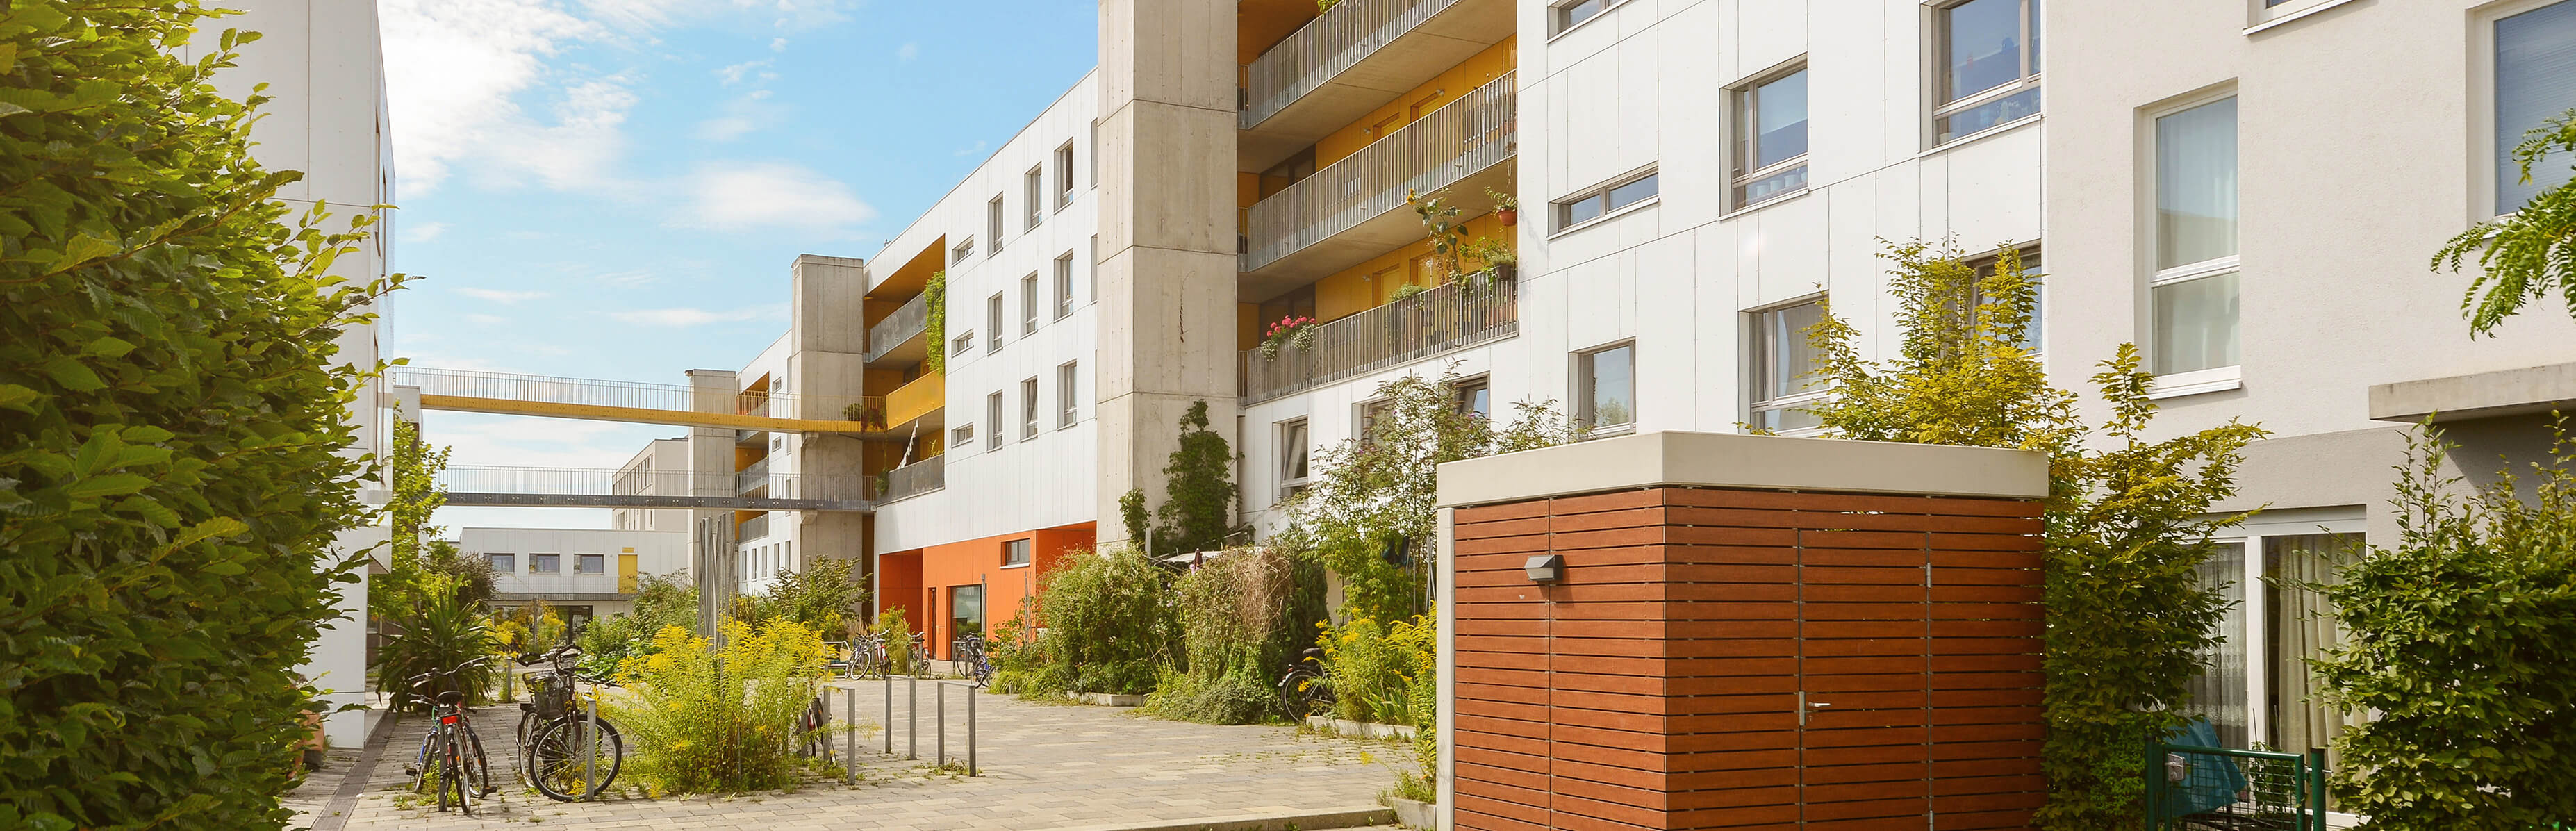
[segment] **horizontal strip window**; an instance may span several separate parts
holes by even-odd
[[[1658,195],[1659,185],[1657,172],[1650,170],[1644,173],[1574,197],[1556,202],[1554,206],[1559,229],[1572,227]]]

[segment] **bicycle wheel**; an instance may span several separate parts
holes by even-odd
[[[414,761],[408,770],[410,777],[410,790],[416,794],[426,794],[428,785],[433,781],[431,773],[438,760],[435,755],[437,732],[434,726],[432,730],[424,736]]]
[[[1300,665],[1288,671],[1279,683],[1278,690],[1285,718],[1292,723],[1302,723],[1307,716],[1319,714],[1329,709],[1335,700],[1327,679],[1308,666]]]
[[[471,814],[465,773],[462,769],[462,750],[456,738],[454,725],[442,724],[439,729],[441,735],[439,756],[440,760],[437,786],[441,812],[447,810],[451,804],[451,796],[454,805],[462,813]]]
[[[464,780],[470,787],[474,796],[479,799],[490,795],[493,789],[488,757],[479,736],[468,723],[459,722],[458,730],[463,740],[461,754],[464,767]]]
[[[823,699],[818,696],[810,702],[805,715],[800,718],[799,731],[800,741],[799,756],[820,758],[827,762],[833,760],[828,728],[830,723],[828,709]]]
[[[527,753],[532,783],[541,794],[557,801],[575,801],[595,797],[614,781],[622,764],[622,739],[612,723],[600,719],[595,739],[583,719],[567,717],[555,720],[542,729]]]

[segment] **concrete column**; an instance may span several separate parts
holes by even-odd
[[[688,480],[681,495],[719,497],[733,495],[735,430],[728,428],[691,426],[687,436],[687,460]],[[734,413],[735,399],[740,393],[740,382],[735,371],[696,369],[684,372],[692,388],[691,411]],[[702,520],[720,517],[731,522],[731,510],[689,510],[687,525],[691,532],[690,563],[731,562],[734,551],[709,551],[703,534],[699,532]],[[705,595],[710,571],[693,572],[692,579]],[[734,587],[724,587],[729,594]]]
[[[791,348],[788,371],[793,380],[791,418],[841,420],[846,407],[862,398],[867,331],[863,305],[869,277],[861,259],[800,254],[791,268]],[[851,434],[816,433],[790,438],[800,445],[795,462],[799,480],[797,498],[855,500],[866,498],[865,441]],[[824,558],[855,560],[850,578],[859,586],[868,586],[873,567],[865,515],[853,512],[802,511],[796,567],[801,571]]]
[[[1208,401],[1211,429],[1233,433],[1238,387],[1234,341],[1237,260],[1235,238],[1236,4],[1219,0],[1103,0],[1100,5],[1100,171],[1098,290],[1101,302],[1096,416],[1099,428],[1098,539],[1105,546],[1125,539],[1117,502],[1130,489],[1143,488],[1151,505],[1162,501],[1162,468],[1176,444],[1178,418],[1197,400]]]

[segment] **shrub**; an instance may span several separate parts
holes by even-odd
[[[1121,547],[1103,555],[1079,551],[1063,558],[1063,564],[1042,579],[1037,608],[1046,629],[1041,649],[1047,663],[1040,671],[1049,682],[1062,681],[1067,691],[1136,694],[1153,692],[1161,671],[1177,659],[1169,647],[1180,639],[1166,572],[1133,547]]]
[[[306,710],[322,708],[308,684],[356,691],[361,677],[301,678],[297,671],[325,624],[340,618],[333,586],[356,581],[364,559],[339,547],[334,534],[363,522],[356,486],[364,470],[347,410],[370,367],[338,352],[337,340],[393,282],[351,283],[330,274],[337,256],[356,254],[374,218],[364,212],[342,225],[318,206],[291,221],[276,194],[300,174],[262,169],[248,152],[260,96],[228,101],[211,81],[255,35],[235,35],[195,2],[82,3],[40,0],[0,9],[0,156],[0,433],[0,828],[278,828],[292,817],[280,804]]]
[[[629,659],[620,671],[631,695],[605,699],[606,714],[623,732],[630,754],[627,770],[651,793],[735,793],[792,786],[797,768],[790,751],[801,738],[796,725],[825,672],[826,648],[813,630],[789,621],[771,621],[756,627],[733,619],[720,623],[726,643],[720,650],[682,628],[669,626],[656,635],[654,654]]]
[[[1347,720],[1401,725],[1414,723],[1413,685],[1431,685],[1436,673],[1437,617],[1428,612],[1388,624],[1358,616],[1338,625],[1327,624],[1318,644],[1323,648],[1323,666],[1336,698],[1336,715]]]
[[[582,668],[587,671],[610,675],[630,657],[651,654],[656,647],[654,637],[665,628],[675,626],[693,631],[697,625],[697,590],[682,573],[665,575],[640,575],[632,611],[594,620],[578,634],[577,643],[584,653]],[[511,654],[527,654],[530,650],[521,648]]]
[[[912,653],[910,636],[912,631],[907,621],[907,611],[900,607],[892,607],[881,610],[873,631],[882,634],[890,671],[900,673],[912,673],[917,669],[915,661],[927,660],[927,656],[917,656]]]
[[[2397,485],[2398,541],[2341,566],[2338,583],[2310,586],[2331,601],[2344,640],[2315,666],[2331,701],[2348,709],[2375,713],[2333,739],[2343,758],[2335,780],[2347,811],[2371,816],[2370,828],[2522,831],[2576,818],[2576,776],[2567,765],[2576,755],[2576,686],[2564,661],[2576,648],[2576,472],[2576,449],[2562,422],[2551,465],[2535,465],[2531,501],[2516,499],[2514,476],[2470,495],[2441,474],[2447,452],[2437,435],[2413,439]]]
[[[1233,549],[1190,569],[1174,582],[1173,594],[1183,645],[1185,671],[1166,672],[1145,709],[1149,714],[1202,723],[1237,724],[1269,719],[1279,707],[1269,679],[1305,642],[1303,636],[1321,616],[1321,578],[1312,565],[1272,548]]]
[[[785,620],[805,625],[830,640],[848,637],[870,593],[850,577],[854,560],[833,558],[816,561],[805,571],[779,570],[770,585],[761,593],[741,598],[737,602],[734,613],[748,622]]]
[[[500,644],[479,607],[466,604],[451,596],[428,596],[414,612],[392,621],[396,625],[379,650],[378,663],[380,687],[388,692],[410,692],[407,680],[418,674],[450,670],[471,660],[497,654]],[[465,693],[468,705],[489,704],[491,687],[497,683],[502,668],[487,662],[420,691],[427,696],[452,689]]]
[[[1168,669],[1162,673],[1153,694],[1139,710],[1145,714],[1169,719],[1210,724],[1247,724],[1275,719],[1280,703],[1270,681],[1249,666],[1238,666],[1211,678]]]

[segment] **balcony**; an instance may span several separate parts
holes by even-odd
[[[1283,345],[1275,357],[1265,358],[1258,349],[1243,352],[1243,396],[1247,403],[1266,400],[1517,334],[1517,281],[1508,278],[1492,280],[1480,287],[1453,281],[1413,296],[1320,325],[1309,351]]]
[[[770,516],[769,512],[762,512],[749,519],[743,520],[738,523],[736,531],[736,538],[737,542],[757,539],[767,536],[769,532]]]
[[[765,489],[769,484],[770,475],[769,471],[770,459],[765,457],[736,472],[735,490],[737,495],[744,495],[756,490]]]
[[[933,456],[887,472],[883,488],[884,494],[880,501],[887,502],[903,499],[944,488],[944,455]]]
[[[1408,196],[1448,189],[1466,219],[1486,213],[1485,187],[1508,191],[1516,145],[1516,74],[1505,74],[1249,208],[1246,217],[1247,249],[1240,259],[1244,295],[1264,299],[1352,266],[1425,236],[1420,220],[1407,206]]]
[[[1239,115],[1241,170],[1263,170],[1514,34],[1516,22],[1509,0],[1343,0],[1247,65],[1246,103]]]
[[[872,368],[917,364],[927,357],[927,344],[925,336],[929,314],[928,304],[929,296],[925,293],[914,298],[869,328],[867,364]]]
[[[908,426],[919,420],[935,416],[944,408],[945,398],[944,373],[931,372],[923,375],[890,392],[885,398],[886,416],[885,422],[889,430],[896,432],[907,432]],[[934,428],[940,425],[933,423],[924,426]]]

